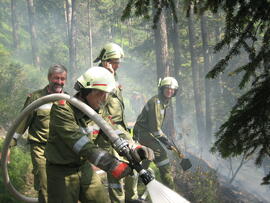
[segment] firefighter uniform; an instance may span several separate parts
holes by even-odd
[[[63,105],[53,105],[51,113],[50,134],[45,151],[45,155],[47,159],[48,193],[48,197],[49,203],[57,203],[61,202],[70,203],[76,202],[79,200],[83,203],[87,202],[100,203],[110,202],[106,190],[99,177],[94,171],[90,163],[93,163],[105,171],[109,170],[114,159],[111,155],[105,159],[103,155],[108,153],[102,150],[95,145],[91,139],[91,134],[94,134],[97,129],[91,120],[79,110],[67,102]]]
[[[137,180],[135,180],[131,177],[126,177],[123,185],[123,180],[119,181],[108,175],[109,191],[111,202],[116,203],[124,202],[126,198],[126,200],[136,199],[138,198],[137,191]],[[99,55],[94,61],[95,63],[101,61],[100,65],[111,72],[115,74],[118,68],[121,61],[120,60],[124,57],[124,53],[122,48],[118,45],[114,43],[107,43],[101,50]],[[115,93],[113,93],[109,96],[109,100],[105,108],[105,112],[108,112],[112,117],[112,122],[116,125],[119,130],[124,131],[128,130],[126,128],[124,116],[124,105],[122,96],[121,89],[118,87]],[[116,155],[116,152],[110,147],[104,147],[112,153]],[[102,145],[106,145],[106,143],[103,139],[103,144],[102,143],[102,139],[99,138],[99,143]],[[128,139],[133,139],[128,135],[127,135]],[[126,195],[125,193],[126,190]]]
[[[51,119],[49,137],[45,150],[45,154],[47,161],[46,166],[48,185],[48,203],[55,203],[61,202],[68,203],[76,203],[79,201],[83,203],[94,202],[105,203],[109,201],[106,190],[100,179],[90,166],[89,162],[94,165],[103,170],[117,179],[120,179],[130,174],[132,170],[128,163],[121,161],[107,151],[102,149],[96,145],[92,139],[94,132],[98,130],[91,119],[86,116],[83,112],[68,102],[64,104],[60,105],[53,104],[50,116]],[[93,67],[88,69],[85,73],[78,78],[73,88],[79,92],[74,96],[84,102],[89,106],[98,111],[102,105],[107,101],[107,95],[114,90],[116,86],[113,74],[104,68],[98,67]],[[152,150],[143,146],[139,148],[130,149],[131,156],[137,160],[141,160],[145,159],[152,160],[154,156]],[[101,130],[97,136],[104,135]],[[141,155],[138,151],[142,151]]]
[[[44,154],[45,146],[47,141],[49,129],[50,113],[52,103],[42,105],[35,110],[30,113],[21,123],[17,129],[14,135],[15,139],[19,138],[26,130],[28,127],[28,139],[30,146],[31,157],[33,165],[34,183],[34,187],[38,192],[39,202],[47,202],[47,190],[46,167],[46,160]],[[49,94],[47,85],[44,89],[38,90],[29,95],[28,96],[24,105],[24,108],[39,98]]]
[[[136,172],[134,170],[135,176],[128,176],[123,179],[119,180],[115,179],[112,175],[108,174],[107,175],[109,195],[112,203],[122,203],[126,200],[138,199],[137,188]],[[103,114],[108,114],[111,116],[110,120],[118,130],[122,131],[121,137],[132,142],[132,137],[127,131],[124,115],[124,104],[122,94],[122,89],[118,86],[114,92],[109,95],[105,108],[103,110]],[[118,158],[124,160],[118,154],[109,144],[102,136],[98,136],[96,143],[102,148],[106,150]]]
[[[165,146],[160,142],[159,138],[166,135],[161,131],[162,127],[165,116],[166,110],[170,102],[165,102],[164,97],[160,94],[151,98],[146,104],[143,109],[141,113],[138,117],[134,129],[135,139],[139,140],[139,143],[150,148],[154,151],[155,157],[154,162],[158,168],[160,172],[160,176],[163,183],[170,188],[174,190],[174,185],[171,167]],[[149,162],[144,166],[149,168]]]

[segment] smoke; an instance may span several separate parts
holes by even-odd
[[[208,151],[202,151],[198,146],[194,145],[188,137],[183,137],[183,139],[179,140],[178,139],[178,143],[181,147],[186,153],[188,158],[189,154],[196,155],[197,158],[202,159],[206,163],[213,169],[217,171],[218,177],[221,182],[226,184],[231,185],[239,189],[239,191],[245,191],[249,193],[262,201],[266,203],[270,201],[270,192],[269,194],[270,189],[269,185],[261,185],[262,179],[265,175],[263,169],[256,167],[254,163],[255,159],[251,159],[247,161],[244,161],[244,163],[238,172],[238,174],[237,170],[241,162],[241,157],[230,159],[225,160],[221,158],[216,154],[209,153]],[[234,174],[237,173],[234,180],[233,178]],[[232,183],[229,182],[233,179]]]

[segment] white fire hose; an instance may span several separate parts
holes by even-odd
[[[65,100],[69,102],[74,106],[79,109],[83,112],[96,123],[109,138],[111,142],[115,146],[116,150],[122,148],[123,143],[119,141],[119,137],[108,123],[98,114],[90,107],[76,98],[70,96],[66,94],[52,94],[45,96],[38,99],[25,108],[19,115],[10,128],[8,132],[5,140],[3,146],[2,152],[1,167],[3,172],[3,176],[4,184],[9,191],[10,191],[13,196],[19,200],[30,203],[37,203],[39,199],[26,196],[17,191],[10,181],[8,173],[7,164],[7,158],[9,146],[15,132],[18,126],[25,117],[29,114],[35,109],[44,104],[60,100]]]

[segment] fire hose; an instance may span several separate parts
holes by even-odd
[[[66,100],[86,114],[90,118],[99,126],[106,135],[114,148],[118,153],[126,157],[129,162],[129,165],[137,171],[144,184],[146,185],[154,179],[151,173],[143,168],[139,162],[135,161],[131,154],[130,149],[128,145],[128,142],[122,139],[118,136],[110,125],[98,114],[90,107],[86,104],[74,97],[72,97],[66,94],[52,94],[45,96],[38,99],[25,108],[19,115],[12,125],[7,133],[7,135],[3,145],[2,153],[1,166],[3,172],[3,176],[4,184],[9,191],[19,200],[26,202],[32,203],[36,203],[38,202],[37,198],[28,197],[18,192],[11,182],[8,174],[7,163],[7,157],[10,143],[17,128],[23,119],[35,109],[44,104],[60,100]]]

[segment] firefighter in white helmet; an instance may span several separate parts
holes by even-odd
[[[136,176],[131,177],[127,177],[123,180],[120,181],[109,175],[108,176],[108,182],[109,192],[110,198],[112,203],[133,202],[138,199],[137,187],[137,183]],[[132,140],[132,136],[128,132],[128,131],[124,115],[124,108],[125,110],[124,103],[122,93],[122,87],[118,84],[115,92],[109,95],[108,101],[105,107],[105,112],[108,112],[111,116],[111,120],[120,131],[126,132],[124,139]],[[117,80],[117,71],[120,66],[121,61],[124,56],[123,50],[118,44],[112,43],[106,43],[100,52],[99,56],[95,60],[94,62],[100,62],[99,66],[103,67],[113,73]],[[110,146],[106,141],[98,138],[99,145],[113,154],[116,155],[116,153]]]
[[[92,169],[91,163],[110,174],[117,179],[127,176],[132,170],[126,162],[121,161],[106,151],[98,147],[91,139],[91,134],[96,130],[94,125],[90,125],[91,121],[84,113],[68,102],[58,104],[54,104],[51,109],[50,132],[49,137],[45,151],[47,162],[46,167],[47,171],[48,189],[48,203],[55,203],[63,202],[67,203],[80,202],[84,203],[89,202],[96,202],[103,203],[110,202],[105,188],[100,179]],[[109,93],[115,89],[115,83],[114,76],[106,69],[99,67],[94,67],[87,70],[77,81],[74,87],[78,92],[75,97],[84,102],[98,112],[101,106],[106,102]],[[146,146],[139,149],[144,153],[139,156],[137,149],[133,149],[132,151],[137,159],[143,159],[153,155],[149,154]]]
[[[178,88],[178,83],[175,78],[171,77],[164,77],[160,82],[158,86],[159,91],[157,95],[151,98],[146,104],[143,109],[141,113],[138,117],[134,127],[134,135],[139,142],[140,143],[150,148],[154,151],[155,157],[154,163],[155,163],[159,170],[161,179],[164,184],[173,190],[175,188],[171,168],[167,153],[167,149],[171,150],[172,145],[165,134],[163,133],[162,128],[163,122],[165,117],[166,109],[169,105],[172,98],[176,95]],[[145,167],[147,167],[150,165],[146,162]]]

